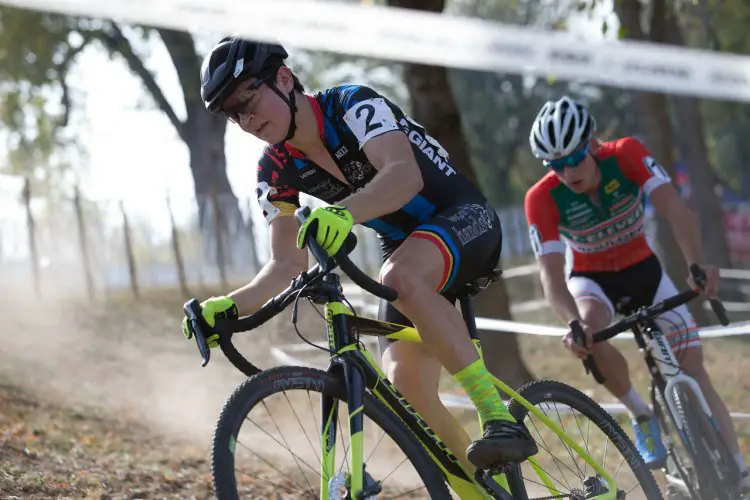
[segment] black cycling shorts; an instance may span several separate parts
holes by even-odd
[[[588,278],[598,285],[616,311],[627,314],[639,308],[652,305],[663,276],[663,270],[657,257],[653,254],[645,259],[633,265],[618,271],[598,271],[570,272],[570,278],[579,277]]]
[[[491,272],[497,266],[500,256],[502,244],[502,232],[499,218],[493,208],[487,202],[461,204],[437,213],[410,233],[407,238],[422,238],[433,242],[440,250],[444,257],[444,267],[442,280],[438,292],[455,305],[458,292],[465,284]],[[380,300],[378,319],[407,326],[414,326],[409,320],[387,301]],[[395,245],[384,250],[383,260],[386,261],[399,245]],[[393,341],[384,337],[379,337],[381,352]]]
[[[612,319],[619,313],[627,315],[642,307],[646,307],[679,293],[662,267],[656,255],[652,255],[643,260],[620,271],[586,272],[571,272],[567,284],[569,290],[576,301],[592,299],[603,303],[609,311]],[[673,350],[677,352],[688,348],[700,346],[700,339],[696,324],[686,305],[682,305],[657,317],[656,322],[669,341]]]

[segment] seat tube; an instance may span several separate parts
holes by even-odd
[[[477,339],[478,337],[475,318],[474,315],[474,307],[470,296],[460,296],[459,301],[463,318],[468,330],[471,339]]]
[[[472,296],[466,295],[459,298],[462,315],[470,337],[481,358],[482,356],[481,344],[479,340],[474,312],[474,308],[471,297]]]

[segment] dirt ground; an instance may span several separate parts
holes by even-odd
[[[14,295],[6,289],[0,293],[0,413],[0,499],[84,498],[89,499],[197,499],[212,498],[209,457],[213,427],[225,401],[244,377],[219,354],[203,369],[194,342],[183,339],[180,328],[182,297],[170,290],[149,292],[137,303],[124,294],[94,299],[50,297],[40,300]],[[750,411],[750,376],[740,365],[750,353],[750,343],[737,339],[707,341],[706,360],[718,388],[731,410]],[[579,364],[560,352],[559,339],[522,339],[524,357],[537,376],[561,379],[593,394],[600,402],[612,399],[585,377]],[[269,354],[269,344],[300,342],[288,323],[288,313],[237,341],[237,347],[265,368],[278,364]],[[308,310],[300,324],[310,340],[322,340],[322,320]],[[253,498],[283,498],[266,483],[249,480]],[[645,383],[645,371],[639,365],[637,350],[628,347],[627,354],[638,385]],[[738,433],[746,455],[750,446],[750,425],[738,420]]]
[[[0,345],[0,498],[91,498],[102,499],[129,498],[212,499],[209,457],[213,427],[225,400],[244,377],[218,354],[206,368],[200,368],[200,357],[193,341],[185,341],[180,330],[181,298],[158,294],[145,298],[138,304],[119,297],[95,300],[49,298],[40,301],[4,294],[1,298],[0,323],[4,338]],[[264,346],[267,329],[245,341],[260,358],[268,358]],[[256,498],[273,498],[272,488],[259,482]]]

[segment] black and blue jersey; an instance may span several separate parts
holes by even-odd
[[[337,202],[359,190],[372,180],[377,171],[369,161],[362,148],[368,140],[391,131],[400,131],[407,135],[423,178],[423,189],[399,210],[362,223],[377,232],[383,240],[384,248],[393,249],[419,226],[446,209],[467,203],[486,205],[486,199],[475,186],[452,167],[448,154],[438,142],[428,135],[422,126],[412,120],[397,106],[371,88],[355,85],[345,85],[331,88],[308,97],[314,111],[323,143],[348,183],[344,183],[308,159],[299,151],[288,144],[278,147],[268,146],[259,160],[257,190],[258,200],[268,223],[280,215],[291,214],[299,205],[299,193],[301,192],[332,204]]]

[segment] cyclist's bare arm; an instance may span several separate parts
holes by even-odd
[[[565,278],[565,247],[560,239],[559,225],[560,219],[559,211],[548,186],[542,183],[538,183],[526,192],[524,207],[529,229],[530,240],[540,268],[540,279],[545,297],[560,319],[567,324],[574,320],[581,320],[577,306],[567,286]]]
[[[269,260],[250,283],[228,294],[236,302],[241,316],[253,313],[268,300],[286,288],[297,275],[308,267],[308,260],[307,251],[298,249],[296,243],[298,224],[293,216],[279,216],[270,223],[270,238],[271,256]]]
[[[350,212],[357,224],[397,210],[405,205],[417,194],[421,191],[424,181],[407,136],[400,131],[391,131],[373,138],[364,144],[363,150],[372,164],[378,172],[370,183],[356,193],[340,201]]]
[[[701,265],[705,263],[698,220],[693,210],[689,208],[672,184],[668,183],[655,188],[650,195],[650,200],[658,213],[662,215],[669,223],[675,238],[686,260],[688,265],[695,263]]]
[[[574,299],[567,287],[565,280],[565,254],[558,252],[552,252],[540,256],[538,262],[540,269],[540,278],[545,296],[553,309],[557,314],[566,324],[575,319],[580,320],[579,312]]]

